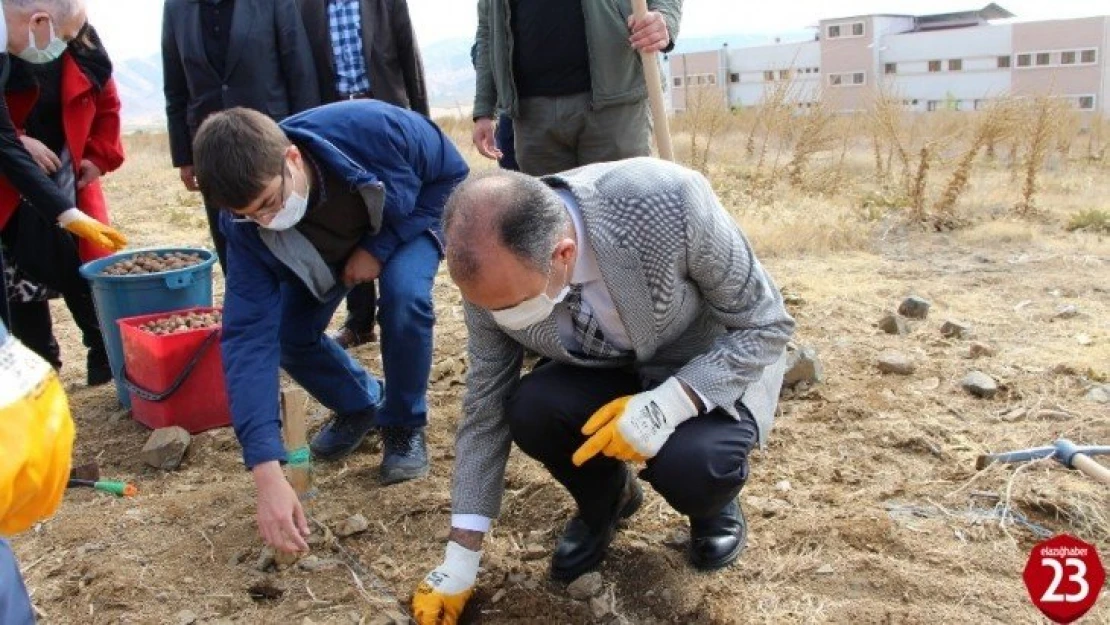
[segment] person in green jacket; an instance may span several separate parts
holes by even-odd
[[[682,0],[647,0],[649,11],[642,19],[633,18],[630,0],[589,0],[552,2],[548,0],[479,0],[475,58],[476,80],[473,141],[480,154],[495,160],[502,155],[495,142],[496,110],[506,111],[514,125],[516,158],[522,172],[538,177],[594,163],[651,155],[651,129],[647,93],[639,51],[666,52],[673,49],[681,18]]]

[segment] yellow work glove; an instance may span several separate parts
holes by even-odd
[[[123,248],[128,240],[118,231],[90,217],[74,207],[66,211],[58,218],[59,224],[69,232],[94,244],[114,252]]]
[[[412,602],[413,615],[417,625],[454,625],[458,622],[467,602],[473,593],[478,571],[481,553],[469,550],[451,540],[447,545],[444,562],[427,576],[418,587]]]
[[[643,462],[657,454],[678,425],[698,414],[698,409],[677,379],[672,377],[655,389],[634,395],[619,398],[607,404],[594,413],[582,429],[583,434],[590,437],[573,455],[572,462],[579,467],[599,453],[622,461]]]
[[[54,513],[61,501],[69,476],[74,435],[74,427],[64,390],[56,374],[49,364],[7,334],[0,325],[0,535],[11,535],[25,530]]]

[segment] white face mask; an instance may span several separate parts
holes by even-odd
[[[550,316],[557,304],[564,300],[569,291],[569,275],[567,283],[554,298],[549,297],[546,292],[550,279],[541,293],[511,308],[492,311],[490,313],[497,324],[506,329],[513,331],[519,331],[536,324]]]
[[[271,230],[279,231],[291,228],[302,220],[307,210],[308,205],[307,186],[305,196],[296,192],[294,180],[294,188],[284,203],[283,207],[265,224],[259,223],[259,226]],[[295,167],[290,167],[290,175],[293,176],[293,172],[297,171]]]
[[[61,57],[67,49],[68,44],[63,40],[57,37],[54,28],[53,21],[49,20],[50,35],[50,39],[46,47],[41,49],[37,47],[35,37],[33,26],[29,26],[29,39],[27,47],[16,55],[21,59],[33,64],[44,64],[49,63]]]

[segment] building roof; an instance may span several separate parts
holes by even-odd
[[[915,19],[919,27],[938,26],[942,24],[973,22],[1010,18],[1016,16],[1012,13],[993,2],[978,10],[944,13],[919,16]]]

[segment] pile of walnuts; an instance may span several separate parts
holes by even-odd
[[[140,329],[155,335],[169,335],[201,329],[220,327],[222,316],[220,311],[212,311],[210,312],[191,312],[172,315],[141,324]]]
[[[163,253],[143,252],[108,266],[103,270],[102,274],[116,276],[149,274],[182,269],[201,264],[203,260],[200,255],[195,253],[173,252]]]

